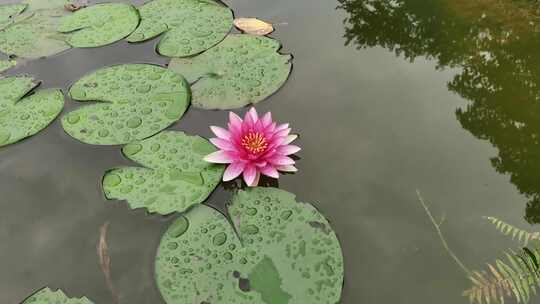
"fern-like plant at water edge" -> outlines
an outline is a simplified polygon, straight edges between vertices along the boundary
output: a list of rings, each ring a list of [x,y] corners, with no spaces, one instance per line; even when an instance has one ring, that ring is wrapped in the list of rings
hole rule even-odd
[[[518,240],[523,246],[527,246],[530,241],[535,240],[540,240],[540,232],[530,232],[520,229],[509,224],[497,218],[493,217],[483,217],[495,225],[496,229],[506,236],[511,236],[513,240]]]
[[[464,296],[468,297],[471,303],[481,304],[498,303],[504,303],[505,298],[515,298],[518,303],[528,303],[531,296],[536,294],[536,288],[540,286],[540,246],[533,248],[524,248],[518,252],[511,251],[505,253],[506,259],[497,259],[494,264],[488,264],[488,269],[483,271],[473,271],[469,278],[472,282],[472,287],[464,292]]]

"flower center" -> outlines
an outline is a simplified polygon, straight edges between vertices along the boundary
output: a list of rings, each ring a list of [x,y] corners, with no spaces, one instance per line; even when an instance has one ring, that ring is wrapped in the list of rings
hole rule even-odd
[[[267,141],[265,137],[262,133],[258,132],[249,132],[242,137],[241,145],[249,152],[253,154],[257,154],[263,152],[267,149],[268,145]]]

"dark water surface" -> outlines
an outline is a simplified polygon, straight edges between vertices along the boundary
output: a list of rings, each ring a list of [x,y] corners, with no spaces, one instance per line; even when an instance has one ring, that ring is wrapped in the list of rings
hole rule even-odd
[[[277,94],[256,106],[259,111],[271,110],[276,120],[291,122],[295,132],[301,133],[300,173],[282,177],[279,187],[297,194],[299,200],[313,203],[331,221],[343,247],[346,275],[342,303],[467,303],[460,293],[470,285],[462,272],[446,254],[414,193],[419,188],[435,215],[447,215],[442,228],[452,249],[474,270],[499,257],[504,249],[516,245],[496,232],[481,216],[493,215],[530,231],[540,218],[540,90],[537,86],[540,75],[539,36],[534,1],[516,1],[476,0],[340,0],[231,0],[226,3],[241,17],[255,16],[278,24],[274,36],[284,44],[283,52],[294,54],[294,70],[287,84]],[[46,285],[64,290],[72,296],[86,295],[96,303],[112,302],[96,254],[100,225],[110,222],[109,241],[113,280],[124,304],[163,303],[153,280],[153,264],[158,241],[173,217],[148,216],[143,210],[132,211],[123,203],[105,201],[99,183],[107,168],[132,164],[120,154],[120,147],[104,147],[81,144],[64,133],[58,119],[41,134],[0,150],[0,303],[18,303],[35,290]],[[168,60],[153,53],[155,41],[132,45],[122,42],[98,49],[72,50],[51,58],[33,61],[8,73],[28,73],[43,81],[42,88],[58,87],[66,91],[70,84],[92,70],[118,63],[145,62],[165,65]],[[181,121],[170,128],[210,137],[209,125],[225,125],[226,112],[190,109]],[[213,204],[222,204],[229,194],[221,188],[208,200]],[[64,113],[80,106],[67,99]]]

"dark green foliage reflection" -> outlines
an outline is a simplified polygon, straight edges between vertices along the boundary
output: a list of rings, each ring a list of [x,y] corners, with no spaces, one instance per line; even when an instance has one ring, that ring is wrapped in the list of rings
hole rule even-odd
[[[540,87],[540,53],[537,48],[540,43],[539,25],[540,10],[536,1],[524,0],[509,1],[495,0],[436,0],[432,1],[418,0],[340,0],[339,8],[347,11],[350,16],[344,21],[346,44],[354,44],[358,49],[376,46],[382,46],[412,61],[420,55],[437,61],[438,68],[457,67],[461,70],[448,84],[448,88],[471,102],[466,108],[456,110],[456,117],[464,128],[480,139],[488,140],[499,150],[498,156],[491,159],[492,166],[500,173],[510,175],[511,181],[528,199],[525,218],[530,223],[540,223]]]

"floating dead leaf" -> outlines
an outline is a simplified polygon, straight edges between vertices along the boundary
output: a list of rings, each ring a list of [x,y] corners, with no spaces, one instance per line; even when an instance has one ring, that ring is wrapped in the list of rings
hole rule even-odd
[[[73,1],[69,3],[65,4],[65,6],[64,6],[66,10],[73,12],[85,7],[88,6],[88,1],[86,0],[83,0],[79,1]]]
[[[260,36],[264,36],[269,34],[274,31],[273,25],[264,21],[260,20],[256,18],[238,18],[234,20],[234,25],[240,30],[246,33]]]
[[[106,239],[109,223],[107,222],[101,226],[100,231],[100,236],[99,241],[97,247],[97,253],[99,257],[101,269],[104,274],[107,286],[111,294],[112,298],[112,304],[119,304],[119,296],[114,286],[112,281],[111,270],[111,260],[108,251],[107,237]]]

